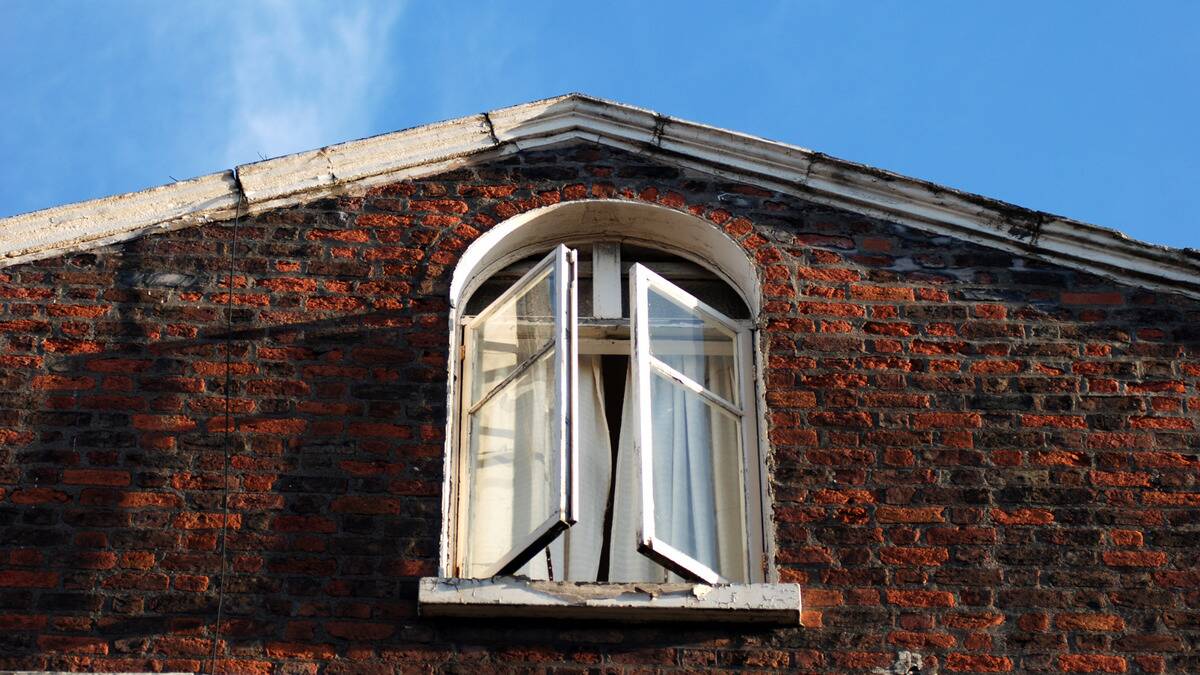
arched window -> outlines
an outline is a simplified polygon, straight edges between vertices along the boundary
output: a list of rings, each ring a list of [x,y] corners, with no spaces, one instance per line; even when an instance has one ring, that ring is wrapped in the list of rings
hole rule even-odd
[[[472,244],[456,269],[452,286],[454,344],[458,345],[451,396],[443,575],[476,578],[513,573],[535,579],[570,581],[747,583],[770,580],[766,493],[760,437],[759,396],[753,317],[757,315],[757,273],[743,251],[712,224],[661,207],[617,202],[583,202],[542,209],[501,224]]]

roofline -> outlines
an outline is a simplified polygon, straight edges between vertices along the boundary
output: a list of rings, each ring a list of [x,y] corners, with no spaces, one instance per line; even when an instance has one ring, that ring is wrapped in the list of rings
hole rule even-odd
[[[241,213],[254,213],[342,192],[353,185],[368,186],[439,173],[468,164],[483,155],[495,157],[579,139],[653,157],[664,162],[766,187],[789,195],[1066,266],[1135,285],[1200,298],[1200,252],[1139,242],[1117,231],[1026,208],[833,157],[799,147],[670,117],[646,109],[578,94],[570,94],[239,166],[235,169],[140,191],[55,207],[0,220],[0,267],[97,247],[158,231],[232,218],[240,205]]]

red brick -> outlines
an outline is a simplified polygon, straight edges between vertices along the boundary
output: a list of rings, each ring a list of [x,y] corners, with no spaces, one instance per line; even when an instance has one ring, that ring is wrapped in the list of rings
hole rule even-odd
[[[27,445],[33,441],[35,436],[32,432],[0,428],[0,446],[20,446]]]
[[[1091,614],[1070,613],[1066,614],[1060,614],[1055,617],[1055,624],[1060,630],[1071,631],[1116,632],[1125,630],[1125,623],[1121,617],[1108,614]]]
[[[1181,493],[1148,492],[1143,494],[1142,498],[1144,503],[1148,505],[1163,506],[1196,507],[1200,507],[1200,493]]]
[[[74,559],[74,567],[78,569],[86,569],[101,570],[110,569],[116,566],[117,560],[117,555],[109,551],[82,551],[75,554]]]
[[[38,375],[31,381],[31,387],[36,390],[59,391],[85,390],[94,388],[96,382],[93,378],[85,376],[72,377],[57,375]]]
[[[1194,427],[1194,423],[1191,419],[1185,418],[1155,417],[1131,417],[1129,420],[1130,426],[1135,429],[1178,430],[1192,430]]]
[[[126,492],[121,495],[118,505],[124,508],[175,508],[181,505],[181,498],[177,495],[169,493],[147,492]]]
[[[876,519],[882,523],[941,523],[946,521],[943,515],[944,507],[903,507],[880,505],[875,511]]]
[[[1061,671],[1066,672],[1097,673],[1097,672],[1116,673],[1127,672],[1127,662],[1124,657],[1098,654],[1065,654],[1058,656],[1058,666]]]
[[[132,481],[129,472],[111,469],[68,469],[63,471],[62,482],[66,484],[79,485],[92,485],[120,487],[129,485]]]
[[[43,347],[45,351],[54,353],[75,355],[80,354],[89,354],[100,353],[105,350],[105,346],[100,342],[89,340],[75,340],[47,338],[43,343]]]
[[[936,413],[916,413],[911,416],[913,429],[964,428],[978,428],[982,426],[982,417],[977,413],[963,413],[940,412]]]
[[[27,504],[62,503],[67,502],[71,499],[69,495],[63,492],[49,488],[25,488],[13,490],[9,498],[15,504],[29,505]]]
[[[943,591],[901,590],[889,590],[885,592],[887,603],[901,606],[912,607],[952,607],[956,605],[953,594]]]
[[[855,318],[865,316],[866,310],[862,305],[858,305],[838,303],[804,302],[800,302],[796,304],[796,311],[800,314],[809,314],[821,316],[846,317]]]
[[[1081,416],[1051,415],[1033,415],[1027,414],[1021,416],[1022,426],[1032,428],[1038,428],[1047,427],[1081,429],[1087,428],[1086,419]]]
[[[1074,305],[1118,305],[1124,303],[1124,298],[1122,294],[1118,292],[1099,292],[1095,293],[1073,292],[1063,292],[1061,295],[1061,300],[1063,304]]]
[[[40,368],[43,363],[43,358],[39,356],[9,355],[0,355],[0,368],[6,369],[29,368]]]
[[[143,572],[123,572],[107,577],[101,584],[103,588],[126,590],[159,591],[167,590],[169,584],[169,579],[167,575],[159,573]]]
[[[246,433],[258,433],[291,436],[302,434],[308,426],[307,421],[300,419],[252,419],[248,420],[239,420],[237,429]]]
[[[269,642],[265,647],[268,657],[280,659],[327,660],[334,658],[336,652],[332,645],[325,644]]]
[[[220,529],[223,523],[230,529],[240,529],[243,517],[239,514],[230,514],[226,517],[223,513],[184,512],[177,515],[173,522],[173,526],[180,529]]]
[[[971,365],[970,372],[977,374],[1012,374],[1020,372],[1022,368],[1021,362],[1015,361],[979,361]]]
[[[994,507],[991,511],[992,517],[998,524],[1008,526],[1035,525],[1044,525],[1054,522],[1054,516],[1050,511],[1043,509],[1016,509],[1008,512]]]
[[[134,428],[150,431],[188,431],[197,427],[194,419],[181,415],[162,415],[138,414],[130,417]]]
[[[43,321],[27,320],[13,320],[0,322],[0,333],[12,333],[35,334],[47,332],[51,328],[49,324]]]
[[[898,288],[874,286],[856,285],[851,285],[851,297],[855,299],[878,301],[915,301],[913,288]]]
[[[109,653],[109,647],[106,641],[98,637],[50,635],[43,635],[38,637],[37,644],[40,649],[49,652],[94,654],[105,655]]]
[[[883,563],[891,565],[914,566],[938,566],[950,559],[946,548],[894,547],[880,549],[880,559]]]
[[[1110,531],[1110,536],[1114,545],[1128,547],[1141,547],[1143,544],[1143,533],[1135,530],[1128,530],[1118,529]]]
[[[332,533],[337,531],[337,526],[334,521],[326,517],[314,515],[280,515],[275,518],[272,524],[272,529],[279,532],[303,532]]]
[[[129,551],[122,554],[121,559],[120,566],[127,569],[137,569],[144,570],[152,568],[156,561],[156,556],[153,552],[147,551]]]
[[[1128,487],[1149,486],[1151,475],[1144,473],[1129,472],[1117,471],[1091,471],[1090,478],[1092,483],[1099,486],[1116,487]]]
[[[836,672],[844,672],[848,670],[868,670],[877,671],[889,667],[893,660],[893,656],[887,653],[875,652],[852,652],[833,652],[831,656],[840,669]]]
[[[941,619],[942,625],[952,628],[964,630],[984,630],[991,627],[1000,625],[1005,622],[1005,616],[997,612],[963,613],[945,614]]]
[[[178,590],[189,592],[204,592],[209,587],[209,577],[196,575],[177,575],[174,579],[174,587]]]
[[[1165,553],[1154,551],[1106,551],[1101,555],[1106,565],[1117,567],[1159,567],[1167,563],[1167,557]]]
[[[13,588],[52,588],[57,586],[59,582],[58,573],[37,571],[7,570],[0,570],[0,587]]]
[[[44,628],[47,622],[47,617],[42,615],[4,614],[0,614],[0,630],[9,631],[39,631]]]
[[[1006,657],[981,654],[971,654],[953,653],[945,656],[945,666],[947,670],[955,672],[1008,672],[1012,670],[1012,661]]]
[[[364,422],[351,424],[348,431],[351,436],[362,437],[380,437],[402,439],[411,438],[412,434],[411,428],[405,426],[385,423],[369,423]]]
[[[1030,464],[1037,466],[1058,466],[1077,467],[1086,466],[1091,463],[1091,456],[1082,452],[1062,450],[1055,450],[1043,451],[1039,450],[1030,453]]]
[[[376,641],[386,639],[394,633],[394,625],[382,623],[371,623],[330,621],[323,625],[325,631],[331,636],[359,641]]]
[[[798,278],[813,281],[820,281],[836,283],[858,281],[862,276],[856,271],[848,269],[830,268],[814,268],[800,267],[795,270],[795,276]]]
[[[274,667],[271,662],[241,658],[236,659],[218,659],[211,668],[212,675],[271,675]]]

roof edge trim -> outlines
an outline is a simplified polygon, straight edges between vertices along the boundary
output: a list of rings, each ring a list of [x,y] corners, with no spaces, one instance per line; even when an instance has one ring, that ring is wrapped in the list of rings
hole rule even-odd
[[[366,186],[442,172],[485,154],[504,154],[579,139],[628,150],[669,163],[775,189],[783,193],[1082,270],[1131,284],[1200,298],[1200,251],[1165,247],[1137,241],[1117,231],[1029,209],[833,157],[794,146],[658,114],[649,110],[576,93],[243,165],[227,171],[136,192],[55,207],[0,220],[0,267],[105,245],[157,231],[232,218],[241,196],[243,213],[253,213],[336,194],[351,184]]]

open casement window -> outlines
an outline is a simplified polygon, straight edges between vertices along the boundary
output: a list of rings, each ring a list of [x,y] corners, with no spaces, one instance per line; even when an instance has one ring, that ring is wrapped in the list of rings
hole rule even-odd
[[[769,576],[764,533],[762,462],[759,452],[752,327],[746,306],[726,282],[704,267],[664,252],[620,242],[593,242],[576,254],[560,245],[547,257],[526,257],[490,275],[469,298],[463,315],[457,458],[455,462],[453,575],[471,578],[511,575],[546,581],[645,583],[756,583]]]
[[[634,450],[641,510],[637,541],[639,551],[679,576],[712,584],[727,581],[727,577],[748,578],[750,540],[747,526],[747,467],[757,465],[748,434],[755,418],[749,413],[753,399],[746,375],[751,336],[749,330],[639,263],[631,269],[632,395]]]
[[[561,244],[464,326],[464,374],[461,410],[463,443],[459,466],[458,566],[464,576],[480,578],[515,573],[546,548],[577,519],[575,411],[576,391],[574,372],[577,348],[576,253]]]

